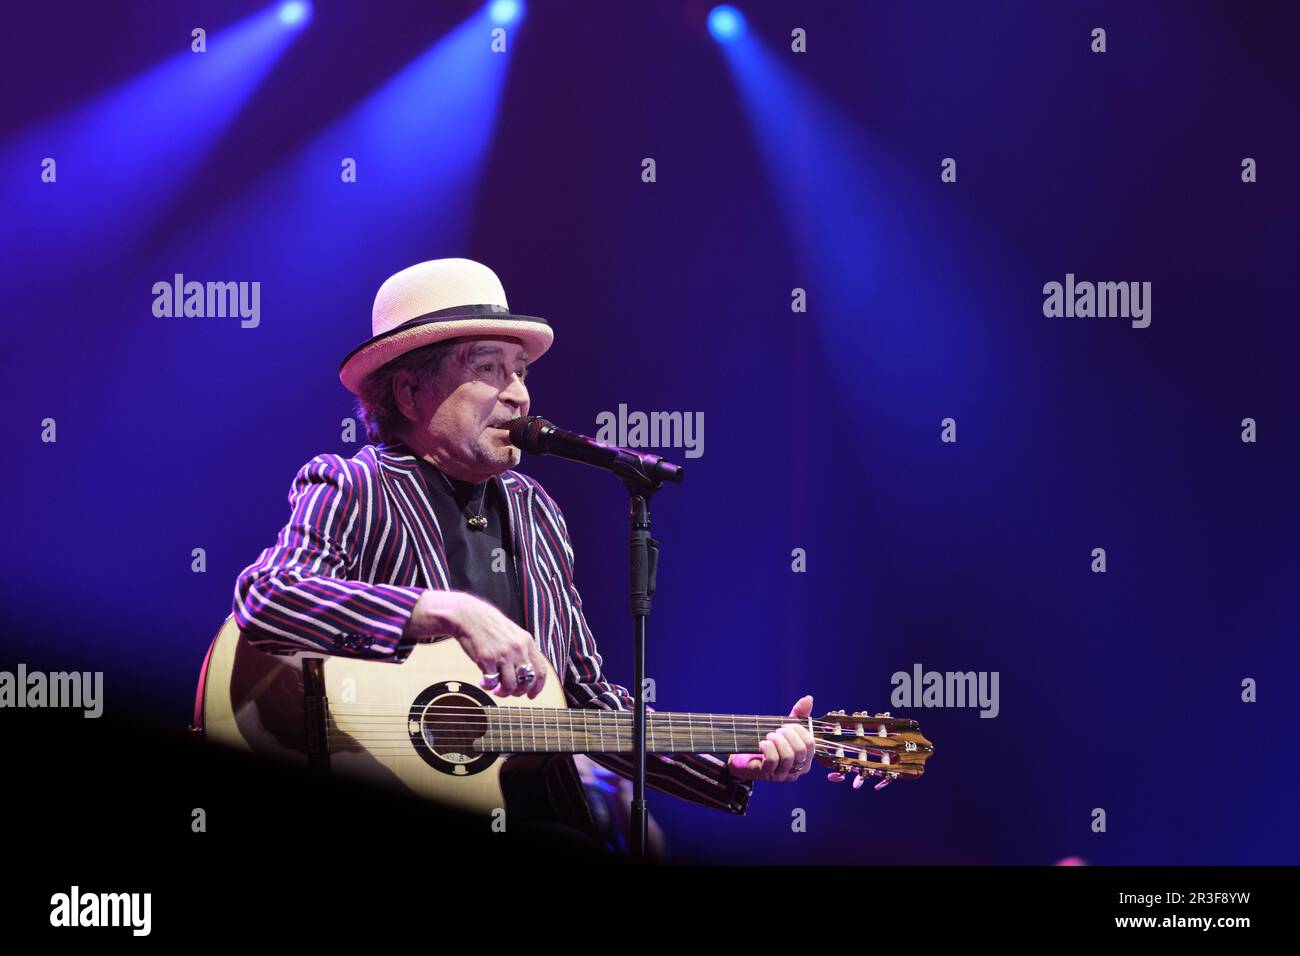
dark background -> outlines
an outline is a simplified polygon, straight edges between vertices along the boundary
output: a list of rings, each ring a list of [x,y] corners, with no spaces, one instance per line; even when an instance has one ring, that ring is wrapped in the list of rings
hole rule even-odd
[[[707,3],[532,2],[494,56],[478,3],[320,2],[300,31],[242,28],[268,7],[250,3],[34,3],[7,11],[0,68],[5,100],[0,156],[6,320],[5,525],[0,554],[6,598],[0,668],[104,670],[110,712],[170,729],[188,721],[198,664],[231,604],[234,578],[279,531],[293,472],[317,452],[356,453],[339,435],[352,403],[336,377],[339,359],[366,336],[374,289],[391,273],[420,260],[465,255],[496,270],[515,310],[550,318],[557,342],[529,375],[534,412],[589,434],[601,410],[705,412],[704,457],[658,449],[687,467],[687,482],[655,499],[655,531],[664,549],[649,653],[659,709],[778,714],[812,692],[816,710],[890,710],[890,674],[903,669],[999,671],[1001,714],[906,708],[937,747],[924,780],[856,793],[811,774],[795,785],[760,784],[744,818],[651,795],[677,859],[717,862],[1043,864],[1074,854],[1096,864],[1282,864],[1296,861],[1296,429],[1297,11],[1287,3],[745,3],[746,39],[724,50],[707,34]],[[585,608],[613,680],[631,682],[624,491],[611,476],[562,461],[524,459],[568,516]],[[1085,281],[1152,281],[1152,323],[1042,316],[1042,285],[1070,272]],[[261,281],[261,322],[153,317],[151,285],[179,272],[199,281]],[[188,42],[193,26],[209,30],[203,82]],[[59,185],[38,182],[42,157],[59,159]],[[358,159],[358,183],[338,181],[342,156]],[[794,26],[808,30],[808,54],[788,52]],[[809,312],[790,313],[792,288],[808,289]],[[21,798],[40,809],[42,780],[30,778]],[[938,441],[943,417],[957,419],[958,443]],[[1107,549],[1108,573],[1089,572],[1092,548]],[[957,158],[958,182],[939,182],[942,158]],[[1258,160],[1259,183],[1240,182],[1245,156]],[[1242,418],[1258,421],[1259,442],[1240,442]],[[1240,702],[1245,677],[1259,681],[1259,703]],[[1089,52],[1095,26],[1107,29],[1108,53]],[[57,419],[58,443],[40,442],[43,418]],[[794,547],[807,549],[807,573],[791,573]],[[807,810],[807,833],[790,832],[794,807]],[[194,547],[206,548],[207,573],[190,571]],[[639,178],[645,156],[657,159],[657,183]],[[1095,807],[1107,810],[1107,833],[1090,832]]]

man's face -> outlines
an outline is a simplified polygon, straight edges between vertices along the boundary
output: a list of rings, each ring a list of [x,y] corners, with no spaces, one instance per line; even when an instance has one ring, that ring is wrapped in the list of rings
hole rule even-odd
[[[461,341],[443,363],[438,375],[426,386],[410,391],[419,417],[412,424],[415,451],[430,458],[443,472],[462,480],[479,482],[520,464],[521,451],[510,443],[505,429],[493,426],[528,414],[530,398],[524,382],[529,357],[517,339],[485,338]]]

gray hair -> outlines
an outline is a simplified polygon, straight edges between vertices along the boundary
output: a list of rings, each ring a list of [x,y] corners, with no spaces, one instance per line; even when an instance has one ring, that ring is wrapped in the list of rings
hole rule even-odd
[[[411,424],[398,407],[394,393],[394,379],[399,372],[411,373],[421,388],[436,380],[446,360],[465,339],[457,338],[438,342],[406,352],[377,369],[363,380],[355,406],[358,420],[363,423],[369,442],[391,444],[401,439],[399,434]]]

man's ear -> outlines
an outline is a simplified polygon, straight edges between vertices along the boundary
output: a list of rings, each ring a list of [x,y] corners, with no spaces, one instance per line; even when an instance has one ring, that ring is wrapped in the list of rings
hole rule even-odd
[[[414,375],[406,370],[395,373],[392,382],[395,402],[398,409],[404,417],[411,421],[416,421],[421,417],[416,400],[418,392],[417,383]]]

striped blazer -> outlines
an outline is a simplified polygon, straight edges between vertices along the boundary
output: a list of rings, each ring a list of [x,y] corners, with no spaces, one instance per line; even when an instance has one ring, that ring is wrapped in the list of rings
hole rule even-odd
[[[415,456],[403,445],[366,445],[351,459],[329,454],[316,456],[298,471],[289,493],[291,516],[274,543],[237,576],[232,613],[249,643],[268,651],[306,649],[400,664],[410,650],[399,639],[419,596],[425,589],[450,589],[451,583],[441,533]],[[634,702],[626,688],[608,681],[575,584],[573,549],[561,510],[535,479],[510,469],[493,478],[506,502],[527,629],[562,680],[569,706],[630,710]],[[732,778],[721,756],[710,754],[651,754],[647,755],[646,786],[703,805],[743,815],[746,810],[753,783]],[[626,778],[631,776],[630,756],[592,753],[593,760]]]

